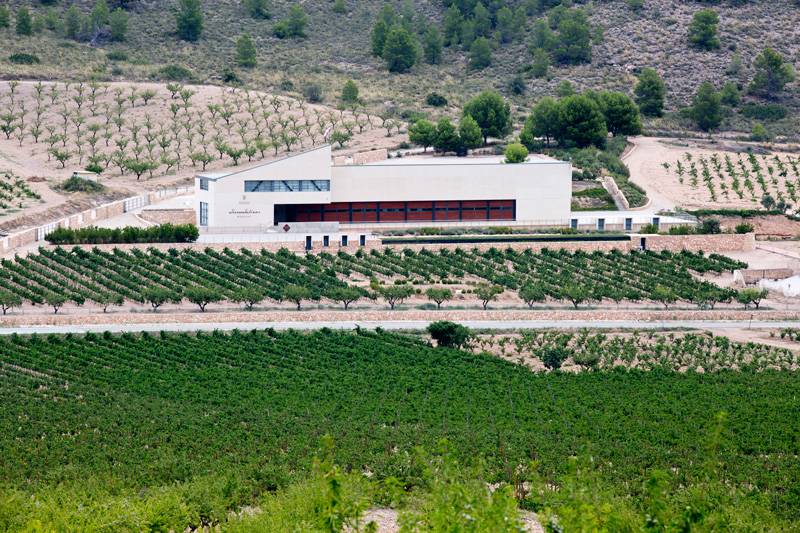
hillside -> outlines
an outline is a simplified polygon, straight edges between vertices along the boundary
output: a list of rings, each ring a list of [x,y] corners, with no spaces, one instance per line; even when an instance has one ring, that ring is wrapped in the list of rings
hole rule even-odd
[[[557,85],[565,79],[573,81],[578,89],[610,88],[631,91],[635,72],[644,67],[654,67],[662,74],[667,86],[667,108],[673,110],[687,103],[701,81],[709,80],[720,86],[728,79],[745,86],[752,76],[752,62],[765,46],[772,46],[791,62],[797,61],[798,46],[795,31],[800,21],[800,14],[792,0],[756,0],[737,5],[671,0],[645,0],[641,10],[633,10],[625,0],[578,3],[588,14],[593,30],[592,61],[588,64],[551,67],[548,79],[524,76],[525,94],[511,96],[508,82],[532,63],[529,48],[535,23],[543,14],[525,15],[521,33],[508,44],[494,44],[491,65],[482,70],[468,70],[466,53],[458,47],[445,47],[440,65],[420,63],[404,74],[389,74],[380,59],[370,54],[370,32],[383,3],[376,1],[345,1],[346,13],[334,12],[334,2],[302,2],[308,21],[305,39],[278,39],[271,34],[276,21],[285,18],[292,3],[279,0],[271,2],[272,19],[255,19],[247,15],[239,0],[204,0],[203,8],[205,19],[203,34],[195,44],[176,39],[174,8],[161,2],[132,0],[126,42],[114,44],[103,33],[91,43],[69,40],[46,28],[30,37],[17,37],[13,25],[13,9],[26,2],[11,0],[12,25],[0,31],[0,44],[4,51],[34,53],[42,60],[39,65],[17,65],[0,58],[0,76],[42,78],[100,78],[106,80],[151,80],[164,65],[174,64],[189,67],[197,81],[219,82],[226,67],[234,66],[235,40],[244,31],[253,35],[258,52],[257,68],[235,70],[245,84],[264,90],[300,92],[311,83],[322,86],[326,103],[335,103],[345,79],[354,78],[361,89],[361,96],[376,112],[390,107],[419,111],[426,94],[437,90],[456,105],[483,88],[496,88],[507,94],[524,113],[536,97],[554,92]],[[710,4],[719,14],[719,49],[705,52],[690,47],[686,36],[692,13]],[[416,30],[431,24],[441,28],[445,10],[441,2],[426,0],[412,3]],[[779,99],[793,111],[798,108],[794,84]],[[795,130],[790,117],[769,126],[776,134]],[[749,121],[733,116],[722,127],[749,130]],[[656,122],[650,127],[671,129],[686,126],[670,117]],[[84,13],[90,12],[93,0],[76,1]],[[35,1],[34,18],[45,15],[45,8]],[[109,61],[107,51],[114,50],[126,60]],[[741,58],[741,68],[734,74],[730,66]],[[519,8],[524,2],[493,3]],[[396,10],[401,13],[404,7],[397,1]]]

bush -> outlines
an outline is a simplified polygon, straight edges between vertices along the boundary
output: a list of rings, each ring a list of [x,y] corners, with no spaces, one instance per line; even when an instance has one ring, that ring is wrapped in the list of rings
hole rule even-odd
[[[642,234],[657,234],[659,233],[659,229],[656,225],[652,224],[645,224],[640,228],[639,233]]]
[[[513,143],[508,145],[505,151],[505,162],[511,164],[521,163],[525,161],[528,155],[528,151],[526,147],[521,144],[517,143]]]
[[[25,65],[40,64],[40,59],[36,55],[25,53],[15,53],[9,56],[9,61],[15,64],[27,64]]]
[[[712,218],[704,219],[696,229],[696,233],[701,234],[717,234],[721,233],[720,220]]]
[[[751,104],[744,104],[741,108],[742,115],[748,118],[756,120],[766,120],[771,121],[783,119],[787,116],[788,112],[784,106],[779,104]]]
[[[128,56],[127,52],[120,50],[111,50],[107,52],[106,56],[109,61],[128,61]]]
[[[58,228],[45,236],[45,240],[52,244],[107,244],[130,243],[166,243],[195,242],[199,236],[199,229],[193,224],[174,225],[170,223],[143,228],[129,226],[122,228],[108,228],[90,227],[78,229],[64,228]]]
[[[426,104],[433,107],[442,107],[448,105],[448,100],[442,95],[433,91],[426,96]]]
[[[749,223],[743,222],[744,223],[740,223],[735,226],[735,232],[738,234],[744,234],[751,233],[755,230],[753,225]]]
[[[105,189],[104,185],[95,181],[75,176],[74,175],[56,187],[58,190],[66,192],[75,192],[98,193],[104,191]]]
[[[311,103],[318,103],[322,101],[324,93],[322,88],[319,84],[311,83],[306,85],[303,89],[303,94],[306,99]]]
[[[463,347],[468,342],[472,335],[469,329],[463,325],[448,321],[437,321],[429,324],[426,330],[437,343],[439,347],[459,348]]]
[[[156,76],[161,79],[171,81],[191,81],[194,79],[194,75],[191,70],[183,66],[175,64],[171,64],[163,67],[159,70]]]

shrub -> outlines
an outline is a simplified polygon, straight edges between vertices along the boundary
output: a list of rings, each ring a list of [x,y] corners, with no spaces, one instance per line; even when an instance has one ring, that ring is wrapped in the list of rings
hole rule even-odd
[[[645,224],[640,228],[639,233],[642,234],[657,234],[659,233],[659,229],[656,225],[652,224]]]
[[[788,112],[785,106],[778,104],[754,104],[746,104],[741,107],[741,111],[743,116],[756,120],[764,120],[771,121],[783,119],[787,116]]]
[[[447,98],[440,94],[436,92],[432,92],[427,95],[425,101],[427,105],[434,107],[440,107],[447,106],[448,102]]]
[[[171,81],[192,81],[194,78],[192,71],[182,65],[170,64],[163,67],[158,71],[157,76],[161,79]]]
[[[120,50],[111,50],[107,52],[106,56],[109,61],[128,61],[128,55],[126,51]]]
[[[505,162],[511,164],[521,163],[525,161],[528,155],[528,150],[524,145],[517,143],[513,143],[508,145],[505,151]]]
[[[199,236],[199,230],[194,224],[187,224],[175,225],[169,224],[142,228],[129,226],[122,228],[108,228],[90,227],[77,229],[65,228],[57,228],[44,237],[50,244],[107,244],[130,243],[154,243],[195,242]]]
[[[463,325],[448,321],[438,321],[430,323],[426,330],[437,343],[439,347],[460,348],[466,345],[472,335],[469,329]]]
[[[319,85],[314,83],[306,84],[303,90],[303,94],[306,99],[307,100],[312,103],[318,103],[322,101],[324,95],[322,87]]]
[[[550,370],[558,370],[567,358],[569,353],[565,348],[555,346],[544,349],[540,356],[543,364]]]
[[[15,64],[28,64],[26,65],[39,64],[41,60],[35,55],[27,53],[14,53],[9,56],[9,61]]]
[[[703,220],[696,230],[697,234],[717,234],[721,233],[721,228],[719,220],[714,218],[709,218],[704,220]]]
[[[735,232],[738,234],[745,234],[750,233],[754,231],[754,227],[753,225],[749,223],[743,222],[744,223],[740,223],[735,226]]]
[[[66,192],[75,192],[98,193],[105,190],[105,186],[98,182],[73,175],[62,183],[56,187],[58,190]]]

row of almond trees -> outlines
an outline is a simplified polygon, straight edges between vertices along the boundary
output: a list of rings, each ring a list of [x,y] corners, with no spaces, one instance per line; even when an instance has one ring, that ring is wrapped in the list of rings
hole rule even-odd
[[[172,83],[165,86],[147,86],[89,83],[44,83],[28,84],[12,81],[1,86],[4,94],[0,104],[0,138],[15,140],[20,146],[33,145],[34,153],[42,155],[56,167],[79,166],[99,173],[136,175],[137,179],[144,175],[169,174],[188,165],[205,169],[209,165],[229,166],[315,146],[326,141],[342,147],[352,139],[380,126],[389,134],[400,129],[400,122],[388,117],[377,117],[368,113],[357,103],[347,108],[333,109],[309,104],[301,99],[253,91],[216,88],[203,90]]]

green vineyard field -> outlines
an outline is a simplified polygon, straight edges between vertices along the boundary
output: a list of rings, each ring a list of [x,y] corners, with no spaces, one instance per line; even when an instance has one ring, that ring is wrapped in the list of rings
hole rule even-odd
[[[623,494],[638,500],[649,472],[656,468],[671,472],[674,484],[689,485],[705,476],[706,443],[718,412],[729,413],[724,443],[717,452],[727,484],[761,494],[777,515],[800,520],[800,425],[800,382],[793,371],[678,373],[660,370],[536,374],[498,358],[447,349],[435,349],[412,337],[383,333],[336,333],[324,330],[312,334],[261,332],[190,334],[10,337],[0,341],[0,428],[0,481],[3,487],[25,492],[58,487],[101,487],[107,492],[142,491],[209,476],[226,480],[221,484],[233,508],[306,473],[321,436],[329,433],[336,442],[336,461],[346,469],[371,472],[377,480],[392,475],[413,486],[417,475],[410,453],[416,445],[432,449],[445,436],[463,461],[482,457],[493,480],[504,480],[516,466],[535,458],[547,479],[563,474],[571,456],[591,457],[600,475]]]
[[[322,298],[332,288],[345,286],[350,278],[429,284],[461,284],[465,278],[497,284],[509,290],[517,290],[527,283],[537,283],[546,296],[562,300],[564,287],[579,287],[588,298],[638,301],[650,298],[656,286],[668,287],[678,299],[700,304],[730,299],[736,292],[694,278],[691,273],[723,272],[745,267],[743,263],[715,254],[655,252],[573,252],[545,250],[539,252],[490,249],[485,251],[463,249],[432,251],[390,250],[334,254],[298,255],[285,250],[272,253],[262,249],[258,254],[250,251],[174,249],[162,251],[156,249],[124,251],[57,247],[12,260],[3,260],[0,266],[0,290],[18,295],[24,301],[42,304],[54,293],[79,304],[89,301],[102,302],[113,296],[140,303],[145,300],[144,291],[150,288],[163,289],[178,301],[187,288],[199,286],[217,291],[223,298],[234,298],[239,290],[253,288],[279,301],[287,284],[301,285],[308,288],[312,299]]]

